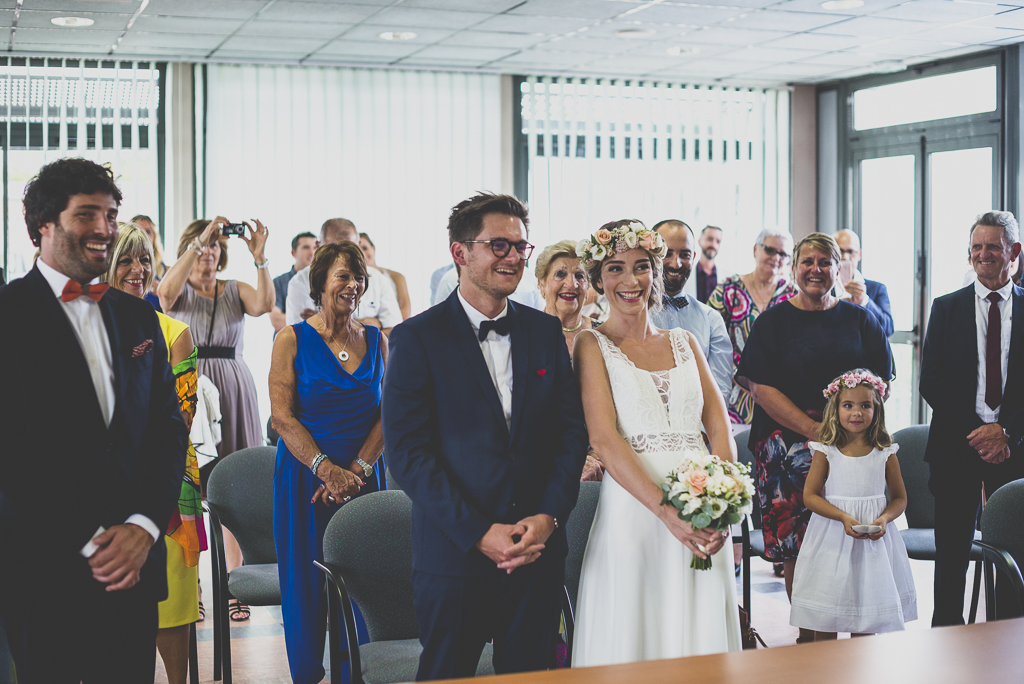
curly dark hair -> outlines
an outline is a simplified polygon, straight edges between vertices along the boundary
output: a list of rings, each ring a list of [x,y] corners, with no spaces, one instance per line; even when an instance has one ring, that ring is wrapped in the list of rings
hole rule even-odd
[[[366,264],[364,255],[358,244],[346,240],[339,243],[332,243],[322,246],[316,250],[309,270],[310,296],[317,307],[322,306],[322,298],[328,276],[339,259],[344,259],[349,270],[356,275],[364,277],[364,287],[368,285],[370,276]]]
[[[23,196],[24,216],[31,241],[36,247],[40,247],[41,237],[40,229],[48,223],[58,223],[60,213],[66,209],[71,197],[78,194],[104,193],[111,195],[119,206],[122,200],[122,194],[116,183],[112,169],[83,158],[63,158],[45,165],[27,185]]]
[[[509,195],[501,195],[485,192],[481,192],[476,195],[461,202],[453,207],[450,215],[448,227],[450,244],[475,239],[483,229],[483,217],[488,214],[498,214],[512,216],[520,219],[528,232],[529,223],[527,207],[516,197]]]

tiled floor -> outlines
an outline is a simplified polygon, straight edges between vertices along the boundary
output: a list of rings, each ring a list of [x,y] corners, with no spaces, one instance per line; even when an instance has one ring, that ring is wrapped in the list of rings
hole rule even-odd
[[[286,657],[280,609],[276,607],[264,608],[254,606],[250,620],[232,628],[232,671],[236,684],[282,684],[290,682]],[[752,623],[769,647],[794,646],[798,630],[789,626],[789,606],[782,579],[774,576],[771,565],[756,557],[752,562]],[[932,563],[911,560],[917,590],[919,619],[906,625],[909,630],[928,629],[932,610]],[[200,678],[201,682],[212,682],[213,665],[212,654],[212,611],[207,621],[198,626]],[[212,600],[210,567],[207,553],[202,555],[200,572],[209,611]],[[158,657],[157,682],[163,684],[167,680]],[[984,598],[981,599],[979,622],[984,620]],[[964,606],[970,605],[970,581]],[[741,596],[741,585],[737,580],[737,592]]]

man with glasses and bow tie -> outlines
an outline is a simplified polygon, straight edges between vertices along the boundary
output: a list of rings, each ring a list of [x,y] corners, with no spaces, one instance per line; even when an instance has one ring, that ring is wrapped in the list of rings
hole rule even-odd
[[[163,534],[180,495],[188,433],[182,418],[163,336],[154,309],[146,302],[99,283],[118,236],[117,213],[122,196],[109,169],[84,159],[62,159],[43,167],[24,192],[24,213],[30,237],[42,254],[27,276],[0,288],[0,318],[18,324],[0,338],[0,358],[5,359],[4,390],[0,395],[0,433],[5,441],[0,452],[0,610],[20,683],[154,681],[158,601],[167,597],[166,556]]]
[[[508,300],[520,282],[534,246],[527,242],[527,209],[515,197],[482,193],[455,205],[448,224],[450,252],[461,273],[459,286],[445,301],[396,326],[392,333],[382,401],[384,441],[392,475],[412,500],[413,578],[415,610],[423,647],[417,681],[475,676],[484,644],[493,640],[493,667],[498,674],[551,668],[554,663],[567,550],[564,525],[576,502],[588,442],[579,391],[558,318]]]
[[[690,279],[697,242],[690,227],[681,220],[662,220],[652,228],[665,239],[667,250],[663,263],[664,296],[661,310],[651,310],[651,319],[659,329],[681,328],[695,335],[709,364],[712,375],[724,398],[728,400],[732,388],[733,366],[733,348],[723,319],[718,313],[685,290]]]

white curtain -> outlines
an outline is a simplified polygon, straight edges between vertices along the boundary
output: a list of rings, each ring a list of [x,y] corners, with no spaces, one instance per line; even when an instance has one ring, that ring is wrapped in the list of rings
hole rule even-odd
[[[540,247],[568,237],[576,241],[608,221],[635,217],[650,226],[662,219],[674,218],[686,221],[698,233],[705,224],[717,225],[725,230],[719,265],[730,272],[747,272],[753,267],[752,240],[765,225],[789,230],[789,95],[788,91],[623,82],[529,77],[522,85],[523,129],[527,136],[530,170],[531,240]]]
[[[429,306],[429,278],[433,270],[450,262],[446,228],[450,207],[479,190],[499,191],[501,177],[500,76],[492,75],[387,70],[210,65],[207,70],[206,185],[202,193],[208,219],[220,214],[235,222],[259,217],[270,229],[267,251],[273,277],[291,268],[290,241],[300,231],[318,232],[325,219],[346,217],[375,241],[377,264],[406,275],[414,313]],[[245,358],[255,377],[264,423],[269,413],[267,385],[273,331],[267,316],[246,321]],[[227,276],[256,285],[256,273],[243,241],[231,240]]]

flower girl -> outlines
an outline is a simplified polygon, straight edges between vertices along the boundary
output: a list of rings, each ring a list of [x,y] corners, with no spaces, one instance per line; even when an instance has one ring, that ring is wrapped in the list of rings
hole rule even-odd
[[[885,427],[883,400],[886,384],[869,370],[857,369],[841,375],[823,391],[828,400],[819,432],[820,442],[808,442],[814,454],[804,491],[804,504],[813,512],[794,571],[791,616],[791,625],[816,631],[815,641],[836,639],[838,631],[860,635],[903,630],[905,621],[917,619],[916,594],[906,548],[893,522],[906,508],[906,492],[896,455],[897,449]],[[886,486],[891,500],[886,503]]]

